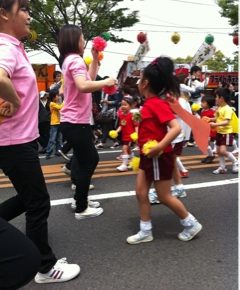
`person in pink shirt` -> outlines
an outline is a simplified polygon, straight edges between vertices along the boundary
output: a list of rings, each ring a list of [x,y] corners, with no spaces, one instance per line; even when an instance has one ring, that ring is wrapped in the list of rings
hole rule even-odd
[[[60,126],[64,139],[72,145],[73,149],[73,158],[71,166],[71,177],[75,179],[76,189],[73,202],[71,206],[75,211],[75,218],[79,220],[98,216],[102,214],[103,210],[100,206],[99,202],[95,202],[88,199],[88,192],[92,176],[99,160],[99,157],[93,141],[93,134],[90,122],[92,111],[92,92],[102,89],[105,86],[113,86],[117,81],[112,78],[108,78],[96,81],[98,66],[98,52],[92,47],[92,54],[93,60],[88,69],[82,57],[84,52],[84,38],[81,30],[77,25],[65,25],[60,29],[58,45],[60,53],[60,64],[64,79],[64,106],[61,111],[61,122]]]
[[[47,220],[49,215],[50,205],[50,198],[48,193],[38,157],[38,149],[37,140],[39,136],[38,129],[38,120],[39,100],[36,79],[34,72],[21,42],[22,39],[27,37],[30,31],[29,1],[25,0],[14,0],[4,1],[0,0],[0,84],[1,98],[6,101],[1,105],[0,114],[2,117],[0,125],[0,167],[9,178],[14,186],[17,194],[9,199],[0,203],[0,217],[7,221],[11,220],[16,217],[25,212],[26,218],[26,234],[34,243],[37,247],[41,255],[41,264],[34,282],[41,283],[61,282],[70,280],[77,276],[80,271],[80,267],[75,264],[68,264],[65,259],[57,260],[48,242],[48,225]],[[22,276],[21,271],[26,271],[31,268],[31,264],[25,266],[20,268],[16,268],[14,263],[15,259],[9,245],[9,260],[12,260],[12,272],[18,272],[18,276]],[[16,289],[20,286],[15,284],[14,277],[10,275],[5,283],[13,286],[6,289]],[[3,240],[4,231],[0,233],[0,240]],[[0,258],[0,269],[3,267],[1,257]],[[11,245],[11,241],[4,240],[5,243]]]

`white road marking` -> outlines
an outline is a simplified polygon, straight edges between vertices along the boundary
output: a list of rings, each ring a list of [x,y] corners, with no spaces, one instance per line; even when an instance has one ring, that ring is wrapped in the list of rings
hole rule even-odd
[[[207,182],[192,184],[184,185],[185,189],[193,189],[209,187],[221,186],[225,185],[238,183],[239,179],[237,178],[233,178],[235,179],[228,179],[224,180]],[[98,200],[114,198],[123,197],[135,196],[135,191],[126,191],[124,192],[117,192],[101,194],[93,195],[89,195],[89,197],[93,200]],[[54,206],[68,204],[72,202],[73,200],[72,198],[68,198],[66,199],[52,200],[51,202],[51,206]]]

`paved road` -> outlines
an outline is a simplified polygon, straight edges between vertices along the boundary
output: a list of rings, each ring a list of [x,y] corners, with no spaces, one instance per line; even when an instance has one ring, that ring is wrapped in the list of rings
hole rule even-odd
[[[196,148],[186,148],[182,160],[190,172],[190,177],[185,179],[188,195],[183,201],[192,213],[198,217],[204,228],[199,237],[187,243],[176,240],[177,233],[182,229],[177,218],[168,209],[161,205],[152,206],[152,214],[154,241],[150,243],[137,245],[128,245],[125,241],[126,237],[138,231],[138,211],[134,193],[134,184],[135,176],[133,172],[121,173],[116,172],[115,168],[119,163],[115,158],[119,153],[115,151],[100,151],[100,162],[93,179],[96,188],[90,192],[91,196],[100,201],[104,209],[104,214],[97,218],[79,221],[75,220],[69,205],[72,195],[69,178],[61,172],[61,167],[64,162],[59,157],[48,160],[41,159],[45,176],[52,202],[52,206],[49,222],[50,241],[57,256],[62,257],[66,256],[68,260],[81,264],[81,276],[71,282],[55,285],[37,285],[33,282],[22,289],[26,290],[49,289],[70,290],[74,289],[89,290],[133,290],[137,289],[156,290],[238,290],[238,185],[237,175],[229,173],[224,175],[212,175],[212,171],[217,165],[217,159],[214,164],[202,165],[200,161],[202,157]],[[7,179],[0,172],[0,202],[12,195],[14,191]],[[24,232],[24,215],[11,222]]]

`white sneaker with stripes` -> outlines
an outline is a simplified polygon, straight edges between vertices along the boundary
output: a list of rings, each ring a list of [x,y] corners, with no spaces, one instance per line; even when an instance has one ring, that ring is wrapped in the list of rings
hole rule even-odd
[[[75,264],[68,264],[66,258],[61,258],[63,259],[59,259],[49,272],[44,274],[38,272],[35,277],[35,282],[40,284],[47,283],[54,283],[65,282],[71,280],[77,276],[78,276],[80,272],[80,268],[79,265]]]

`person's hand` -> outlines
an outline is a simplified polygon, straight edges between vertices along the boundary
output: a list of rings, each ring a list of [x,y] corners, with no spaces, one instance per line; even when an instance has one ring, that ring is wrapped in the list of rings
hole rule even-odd
[[[13,116],[18,109],[19,107],[18,105],[14,105],[11,103],[6,101],[6,102],[1,103],[0,110],[0,116],[9,117]]]
[[[218,125],[218,124],[213,122],[209,122],[210,127],[212,128],[216,128]]]
[[[111,77],[107,78],[105,80],[105,86],[111,87],[112,86],[117,85],[117,80]]]
[[[149,158],[159,157],[163,152],[160,147],[159,145],[156,146],[150,149],[147,155],[145,155]]]
[[[91,51],[93,59],[94,60],[98,62],[98,56],[99,52],[93,47],[92,47]]]

